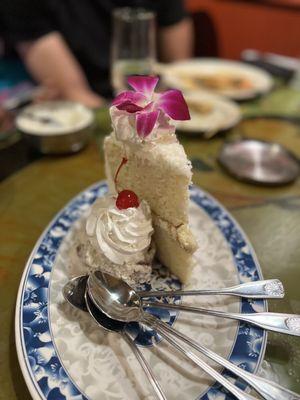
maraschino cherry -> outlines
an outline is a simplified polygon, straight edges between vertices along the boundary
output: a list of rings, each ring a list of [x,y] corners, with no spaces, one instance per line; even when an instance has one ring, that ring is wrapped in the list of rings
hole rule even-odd
[[[129,190],[123,190],[120,192],[118,192],[118,196],[116,200],[116,204],[117,208],[121,210],[123,209],[134,208],[138,208],[139,206],[139,201],[138,197],[133,191]],[[114,180],[116,186],[116,188],[118,184],[117,179],[118,175],[122,167],[126,164],[128,160],[124,157],[123,158],[119,166],[115,175]]]
[[[139,201],[138,197],[133,191],[129,190],[122,190],[118,195],[116,202],[116,205],[118,209],[123,210],[121,209],[134,208],[138,208],[139,206]]]

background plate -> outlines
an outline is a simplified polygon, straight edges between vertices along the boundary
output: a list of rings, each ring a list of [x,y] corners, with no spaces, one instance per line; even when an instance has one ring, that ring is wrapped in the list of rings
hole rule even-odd
[[[200,91],[190,92],[185,95],[185,99],[189,107],[191,119],[187,121],[178,121],[176,127],[181,131],[192,134],[206,133],[210,136],[216,132],[229,129],[236,125],[241,119],[241,112],[239,106],[234,102],[222,96],[217,95],[207,91]]]
[[[104,332],[93,323],[87,314],[71,308],[63,301],[61,290],[70,273],[70,266],[73,262],[70,256],[77,230],[82,222],[82,218],[95,199],[107,192],[106,182],[101,182],[89,188],[77,196],[57,215],[44,232],[35,247],[26,266],[19,289],[16,310],[16,343],[20,365],[33,399],[62,400],[73,400],[94,399],[109,400],[146,398],[151,395],[151,389],[134,357],[127,346],[118,335]],[[241,229],[228,213],[211,197],[196,187],[192,187],[190,194],[191,199],[190,214],[192,228],[199,242],[198,264],[193,273],[188,288],[211,287],[220,287],[242,282],[261,279],[261,271],[250,244]],[[183,332],[249,371],[255,371],[261,362],[265,349],[266,335],[262,330],[232,321],[211,317],[180,313],[177,318],[175,313],[163,312],[159,316]],[[134,324],[130,329],[145,356],[151,364],[169,400],[181,399],[226,400],[232,399],[216,385],[198,368],[189,363],[168,346],[151,330],[140,329]],[[267,305],[262,301],[242,300],[218,296],[189,298],[185,302],[231,311],[253,312],[264,311]],[[155,288],[181,286],[177,279],[166,274],[164,267],[157,265],[151,284]]]
[[[270,74],[261,69],[245,63],[234,61],[209,58],[199,58],[190,60],[175,62],[165,68],[161,68],[162,75],[164,83],[169,87],[176,88],[184,91],[185,94],[188,91],[195,91],[201,89],[207,89],[207,87],[197,84],[192,77],[211,76],[209,77],[220,76],[230,76],[245,79],[251,83],[251,88],[219,88],[211,91],[225,96],[235,100],[246,100],[267,92],[273,87],[273,80]]]

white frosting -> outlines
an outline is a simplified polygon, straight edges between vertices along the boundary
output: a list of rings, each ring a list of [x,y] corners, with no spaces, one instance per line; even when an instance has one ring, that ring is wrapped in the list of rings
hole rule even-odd
[[[166,114],[160,113],[152,132],[148,136],[144,138],[140,138],[137,133],[136,128],[136,115],[133,113],[129,113],[123,110],[119,110],[115,105],[110,108],[110,113],[112,124],[117,140],[129,144],[134,144],[162,142],[172,142],[176,141],[175,130],[175,126],[171,124],[171,120]]]
[[[116,198],[107,196],[96,201],[92,207],[91,212],[87,219],[86,226],[86,231],[88,236],[95,238],[101,252],[112,262],[120,265],[128,262],[135,263],[144,261],[151,242],[151,236],[153,232],[150,209],[148,205],[145,201],[141,202],[138,208],[130,208],[121,210],[116,207]]]
[[[128,158],[137,157],[143,162],[147,163],[148,162],[158,165],[163,165],[166,176],[169,173],[181,175],[186,175],[191,181],[192,177],[192,167],[191,163],[188,159],[183,146],[180,144],[175,135],[174,136],[174,141],[169,141],[149,142],[141,144],[134,144],[126,143],[125,147],[123,142],[117,139],[115,130],[110,135],[105,138],[105,143],[107,143],[112,142],[121,149]],[[106,156],[106,172],[108,179],[111,183],[110,188],[114,187],[113,180],[113,176],[108,165],[108,160]]]

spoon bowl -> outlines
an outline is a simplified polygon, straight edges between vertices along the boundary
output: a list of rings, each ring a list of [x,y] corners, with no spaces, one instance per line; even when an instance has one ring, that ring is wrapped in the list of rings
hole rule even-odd
[[[122,333],[123,329],[125,328],[126,324],[125,322],[118,321],[110,318],[102,312],[100,310],[93,302],[89,295],[87,289],[84,296],[84,298],[86,305],[88,311],[93,318],[97,324],[101,325],[106,331]]]
[[[85,297],[86,288],[87,284],[88,277],[87,275],[83,275],[81,276],[75,277],[68,281],[66,285],[63,288],[62,292],[65,300],[72,306],[83,311],[88,311],[86,304]]]
[[[143,311],[141,307],[141,300],[137,293],[124,281],[109,274],[97,270],[88,277],[87,284],[88,292],[91,299],[101,310],[106,315],[110,318],[125,322],[139,321],[142,315]]]
[[[115,320],[110,318],[102,312],[100,310],[93,302],[90,297],[87,290],[88,275],[82,275],[84,276],[73,277],[63,288],[63,295],[66,301],[72,306],[83,311],[89,312],[97,324],[101,325],[106,331],[110,331],[121,332],[124,328],[127,323]]]

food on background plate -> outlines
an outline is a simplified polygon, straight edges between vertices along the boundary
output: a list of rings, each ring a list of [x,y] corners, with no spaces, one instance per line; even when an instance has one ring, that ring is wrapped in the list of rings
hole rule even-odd
[[[239,89],[253,89],[254,87],[252,82],[247,78],[243,76],[235,74],[224,73],[220,73],[208,74],[190,74],[186,75],[182,73],[180,77],[186,85],[188,85],[192,89],[197,89],[201,88],[220,91],[226,90]]]
[[[197,99],[191,99],[187,101],[188,106],[191,113],[195,112],[195,113],[207,115],[214,111],[214,107],[212,103],[204,100],[200,101]]]
[[[160,94],[154,92],[159,78],[147,76],[128,77],[128,83],[135,90],[124,92],[117,96],[110,109],[113,131],[105,139],[104,144],[105,164],[110,193],[107,198],[96,201],[87,220],[85,230],[78,239],[78,255],[88,269],[94,268],[96,264],[101,268],[100,258],[105,257],[105,270],[120,276],[128,282],[142,283],[151,275],[149,269],[155,251],[159,260],[184,283],[188,281],[194,264],[193,255],[197,248],[197,243],[189,227],[188,209],[189,205],[189,187],[192,177],[191,165],[182,146],[178,141],[175,134],[175,127],[171,120],[186,120],[190,118],[188,108],[180,90],[169,90]]]
[[[185,98],[190,110],[191,119],[187,121],[178,121],[177,126],[178,130],[191,134],[197,134],[212,135],[220,131],[231,128],[239,122],[241,118],[241,112],[239,106],[234,102],[219,95],[203,90],[201,91],[190,92],[186,94]]]

